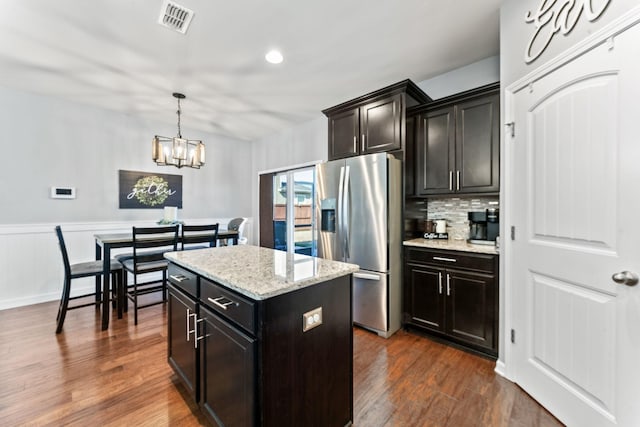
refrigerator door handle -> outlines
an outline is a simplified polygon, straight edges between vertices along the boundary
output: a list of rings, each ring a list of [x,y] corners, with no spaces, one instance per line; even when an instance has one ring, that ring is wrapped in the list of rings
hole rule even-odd
[[[344,216],[343,211],[344,182],[345,168],[343,165],[340,169],[340,174],[338,186],[338,191],[337,212],[336,241],[340,246],[341,242],[340,240],[344,233]],[[336,254],[340,253],[341,259],[345,259],[343,253],[337,251],[336,247]]]
[[[374,280],[379,281],[382,277],[378,274],[368,273],[356,272],[352,274],[354,278],[356,278],[368,280]]]
[[[350,188],[350,166],[347,165],[345,170],[343,198],[344,214],[343,218],[344,222],[344,238],[345,258],[347,262],[350,257],[350,244],[349,240],[350,234],[350,219],[349,210]]]

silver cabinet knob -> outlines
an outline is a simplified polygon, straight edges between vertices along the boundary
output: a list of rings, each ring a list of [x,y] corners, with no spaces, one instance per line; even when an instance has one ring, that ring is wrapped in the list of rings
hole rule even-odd
[[[637,284],[639,280],[638,275],[633,272],[626,271],[622,271],[612,275],[612,280],[619,284],[624,284],[628,286],[633,286]]]

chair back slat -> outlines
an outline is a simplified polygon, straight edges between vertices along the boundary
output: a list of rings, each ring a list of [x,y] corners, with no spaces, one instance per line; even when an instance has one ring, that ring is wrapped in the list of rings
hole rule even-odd
[[[151,227],[133,227],[133,256],[134,268],[136,272],[141,264],[159,261],[163,261],[165,252],[177,251],[178,233],[178,224],[173,226]]]
[[[59,244],[63,260],[66,275],[70,275],[71,268],[67,250],[61,228],[58,224],[55,229]]]
[[[182,244],[181,248],[184,250],[186,244],[204,243],[208,243],[209,247],[214,247],[216,246],[219,227],[218,223],[214,224],[202,225],[182,225],[182,229],[181,240]]]

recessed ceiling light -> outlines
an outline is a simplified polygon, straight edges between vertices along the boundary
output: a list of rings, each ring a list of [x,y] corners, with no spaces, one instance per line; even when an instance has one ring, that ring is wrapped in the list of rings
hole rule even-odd
[[[282,62],[283,60],[283,55],[277,50],[270,50],[265,56],[266,61],[273,64],[278,64]]]

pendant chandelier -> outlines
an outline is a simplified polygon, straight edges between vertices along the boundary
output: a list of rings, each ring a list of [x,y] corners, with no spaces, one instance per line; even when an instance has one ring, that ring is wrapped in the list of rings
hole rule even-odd
[[[190,140],[182,138],[180,122],[181,115],[180,100],[186,98],[185,94],[177,93],[173,93],[173,97],[177,98],[178,106],[177,114],[179,119],[177,121],[178,133],[177,137],[170,138],[156,135],[153,139],[152,144],[152,158],[159,166],[174,166],[178,168],[189,167],[199,169],[205,162],[205,145],[199,140]]]

